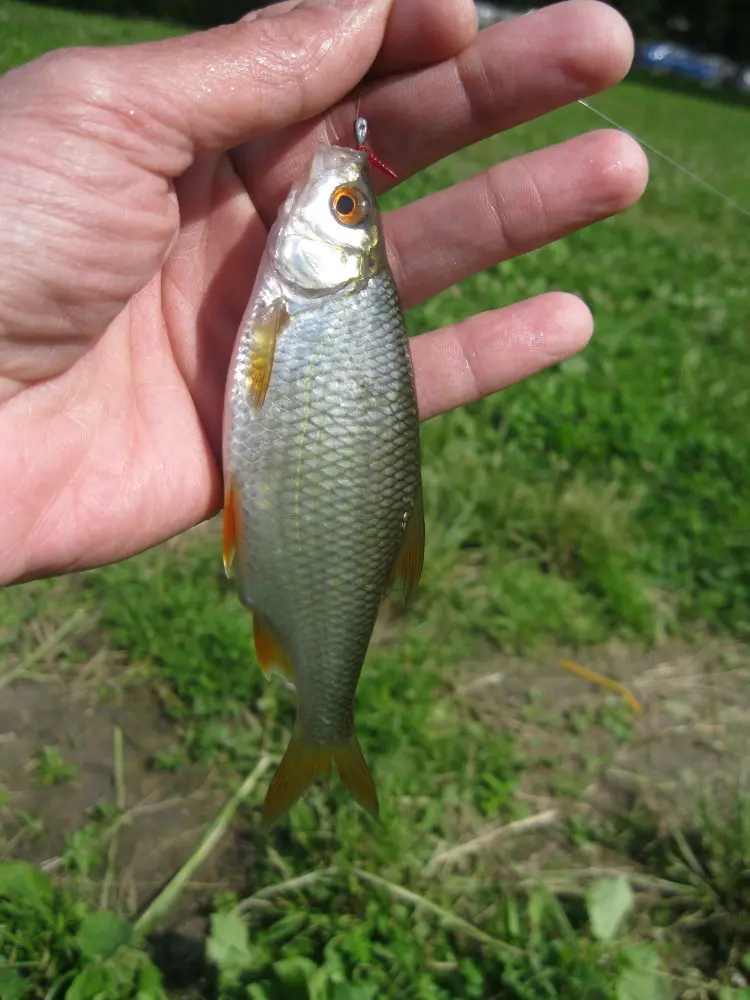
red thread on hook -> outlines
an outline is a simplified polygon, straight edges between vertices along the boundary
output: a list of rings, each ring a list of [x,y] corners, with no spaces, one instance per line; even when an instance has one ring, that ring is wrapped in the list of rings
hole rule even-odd
[[[378,168],[394,180],[398,180],[396,173],[389,167],[378,157],[374,153],[367,149],[365,145],[357,145],[356,148],[360,151],[366,152],[370,163]]]

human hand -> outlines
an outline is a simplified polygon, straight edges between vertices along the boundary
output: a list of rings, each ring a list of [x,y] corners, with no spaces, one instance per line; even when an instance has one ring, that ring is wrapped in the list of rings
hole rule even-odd
[[[0,78],[0,220],[0,583],[91,567],[130,556],[214,514],[222,503],[220,446],[223,393],[229,357],[271,220],[316,140],[349,143],[357,100],[377,137],[377,152],[403,179],[458,148],[612,85],[626,73],[632,57],[632,36],[619,14],[594,0],[571,0],[477,34],[473,4],[466,0],[309,0],[278,5],[237,24],[162,42],[111,49],[62,49]],[[498,165],[479,176],[391,213],[385,219],[389,257],[407,309],[494,262],[538,247],[627,207],[640,196],[646,180],[646,160],[636,142],[619,132],[602,130]],[[426,418],[498,390],[570,355],[587,343],[593,323],[584,303],[564,293],[549,293],[412,340],[421,416]]]

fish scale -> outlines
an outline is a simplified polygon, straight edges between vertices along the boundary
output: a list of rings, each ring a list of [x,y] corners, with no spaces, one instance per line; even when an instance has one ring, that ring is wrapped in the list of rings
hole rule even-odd
[[[403,536],[404,516],[411,509],[418,478],[418,419],[413,393],[409,350],[401,322],[394,281],[388,274],[376,276],[362,291],[298,313],[279,339],[262,421],[254,420],[246,397],[247,418],[237,420],[232,448],[239,477],[258,486],[243,490],[242,507],[248,550],[252,555],[252,577],[241,581],[243,600],[265,619],[296,664],[295,679],[305,714],[318,721],[311,740],[322,743],[348,735],[350,712],[333,714],[325,709],[333,701],[351,699],[359,676],[351,674],[351,658],[364,659],[387,578]],[[283,549],[284,576],[277,574],[279,548]],[[337,374],[333,397],[327,373]]]

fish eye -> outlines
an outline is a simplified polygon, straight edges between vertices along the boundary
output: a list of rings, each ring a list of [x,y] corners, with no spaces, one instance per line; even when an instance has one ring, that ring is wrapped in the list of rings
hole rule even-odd
[[[367,214],[368,206],[365,198],[356,188],[348,186],[341,186],[334,191],[331,200],[332,211],[337,220],[347,226],[354,226],[361,222]]]

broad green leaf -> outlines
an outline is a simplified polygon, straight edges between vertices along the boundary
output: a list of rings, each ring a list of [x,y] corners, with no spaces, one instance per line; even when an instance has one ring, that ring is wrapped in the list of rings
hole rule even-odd
[[[657,970],[662,968],[661,958],[657,950],[653,945],[645,942],[635,942],[622,949],[622,953],[630,967],[637,970]]]
[[[668,976],[655,970],[649,969],[640,970],[634,969],[626,969],[618,976],[616,987],[616,1000],[672,1000],[673,995]]]
[[[138,975],[138,991],[136,995],[136,1000],[167,1000],[167,996],[163,988],[163,982],[160,970],[151,962],[145,962],[140,969]]]
[[[296,956],[282,959],[274,963],[273,970],[282,989],[283,1000],[311,1000],[311,992],[310,985],[313,978],[318,971],[318,966],[309,958],[302,956]]]
[[[113,985],[110,977],[105,969],[92,966],[84,970],[76,976],[65,995],[65,1000],[112,1000]]]
[[[598,879],[589,886],[586,893],[586,905],[592,933],[597,940],[609,941],[615,938],[623,920],[633,907],[634,897],[626,876],[619,876],[615,878],[606,878]]]
[[[229,980],[236,980],[242,972],[249,970],[253,963],[253,953],[250,945],[247,925],[241,917],[231,913],[213,913],[211,920],[211,933],[206,946],[209,960],[217,966],[222,976]]]
[[[54,897],[54,889],[52,884],[36,867],[21,861],[0,862],[0,897],[5,897],[14,901],[39,908],[48,908],[52,904]]]
[[[12,969],[0,969],[0,1000],[22,1000],[28,995],[32,988],[30,983],[24,980],[16,970]]]
[[[132,925],[109,910],[87,914],[76,936],[77,943],[83,954],[88,958],[95,958],[106,959],[114,955],[121,946],[134,943],[135,934]]]
[[[309,1000],[329,1000],[330,996],[329,989],[331,982],[330,970],[326,965],[318,968],[311,976],[308,984],[309,994]]]
[[[379,993],[379,988],[377,984],[362,982],[355,983],[337,984],[332,993],[332,1000],[375,1000]]]
[[[295,935],[305,926],[308,921],[308,917],[306,913],[302,912],[295,912],[287,915],[280,919],[268,929],[264,935],[264,939],[266,943],[275,943]]]

